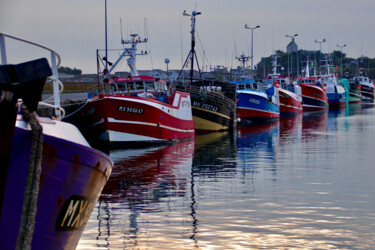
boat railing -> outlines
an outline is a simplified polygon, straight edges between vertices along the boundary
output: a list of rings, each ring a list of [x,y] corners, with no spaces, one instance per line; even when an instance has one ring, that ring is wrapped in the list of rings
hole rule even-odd
[[[57,68],[61,65],[61,58],[59,54],[53,50],[43,45],[24,39],[13,36],[0,32],[0,46],[1,60],[1,64],[7,64],[8,62],[7,58],[5,38],[14,40],[34,46],[41,48],[50,52],[51,62],[52,76],[48,78],[53,84],[53,96],[52,97],[40,102],[38,104],[54,108],[55,112],[55,119],[60,120],[64,117],[65,113],[64,109],[61,108],[60,99],[60,95],[63,90],[63,83],[59,80]],[[46,102],[53,97],[54,101],[54,105]]]
[[[174,95],[174,91],[170,90],[162,91],[152,90],[152,91],[145,89],[141,89],[129,91],[125,90],[120,90],[115,87],[115,85],[106,84],[102,84],[100,85],[93,86],[87,88],[87,95],[88,99],[96,98],[97,97],[101,94],[107,95],[122,96],[135,96],[157,100],[161,102],[171,104],[171,99]]]
[[[192,85],[188,85],[184,87],[180,85],[177,85],[177,90],[186,91],[184,92],[189,92],[192,98],[194,99],[198,99],[203,101],[205,100],[210,102],[211,104],[219,106],[223,106],[228,109],[231,110],[235,108],[235,102],[227,97],[222,93],[214,90],[208,90],[205,88],[200,88],[202,87]]]

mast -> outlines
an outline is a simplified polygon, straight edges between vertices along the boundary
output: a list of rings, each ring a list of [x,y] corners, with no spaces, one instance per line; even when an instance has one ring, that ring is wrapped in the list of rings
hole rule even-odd
[[[272,62],[272,75],[279,75],[277,72],[277,66],[281,66],[277,64],[277,56],[278,56],[276,52],[274,55],[273,54],[274,60]]]
[[[243,54],[238,57],[235,58],[242,64],[242,70],[241,70],[243,75],[245,75],[245,64],[248,60],[249,62],[250,57],[248,56],[246,56]]]
[[[187,10],[184,10],[183,15],[186,16],[190,16],[191,18],[191,49],[180,72],[178,77],[177,80],[179,79],[186,64],[189,58],[191,59],[190,79],[190,83],[191,82],[193,81],[194,59],[194,57],[197,63],[198,70],[200,74],[200,78],[202,79],[201,71],[200,70],[198,61],[195,50],[195,30],[196,16],[201,14],[201,12],[199,12],[193,11],[191,15],[187,14],[186,11]]]

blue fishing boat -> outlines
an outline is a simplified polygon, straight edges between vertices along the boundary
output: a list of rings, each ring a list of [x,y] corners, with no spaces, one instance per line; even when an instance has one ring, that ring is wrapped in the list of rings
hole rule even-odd
[[[273,82],[267,84],[263,82],[256,81],[250,76],[241,76],[241,79],[230,83],[236,85],[237,111],[239,122],[243,124],[259,123],[270,122],[277,120],[280,116],[279,99],[279,94],[278,89]],[[244,54],[240,57],[243,61]]]
[[[75,126],[58,120],[64,115],[59,105],[59,90],[55,87],[55,119],[38,117],[35,113],[47,78],[53,81],[54,86],[59,87],[57,72],[60,59],[57,53],[41,45],[12,36],[0,33],[1,60],[0,71],[0,135],[1,141],[0,148],[0,249],[75,249],[77,243],[103,188],[107,181],[111,172],[113,164],[109,157],[103,153],[90,147],[86,140]],[[11,41],[16,40],[39,47],[37,51],[45,48],[51,55],[52,70],[47,59],[42,58],[17,64],[7,64],[5,37]]]

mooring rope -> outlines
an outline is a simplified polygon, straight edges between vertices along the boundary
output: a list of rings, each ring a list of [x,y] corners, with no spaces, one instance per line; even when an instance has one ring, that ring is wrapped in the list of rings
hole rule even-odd
[[[37,208],[37,204],[39,189],[39,185],[41,172],[41,168],[43,145],[43,134],[42,127],[36,118],[34,113],[30,113],[23,104],[21,108],[21,113],[26,122],[30,124],[31,128],[31,146],[29,164],[28,172],[24,196],[23,208],[20,227],[19,233],[18,235],[16,249],[31,249],[32,242],[35,223],[36,212]]]

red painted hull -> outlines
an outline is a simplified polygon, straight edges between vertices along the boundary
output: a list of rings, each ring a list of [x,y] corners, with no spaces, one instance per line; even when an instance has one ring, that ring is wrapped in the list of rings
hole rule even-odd
[[[239,108],[237,109],[238,115],[239,117],[252,118],[279,118],[279,114],[274,112],[268,112],[259,110],[249,109]]]
[[[302,90],[303,108],[304,111],[321,111],[325,110],[329,107],[328,100],[327,96],[324,90],[318,86],[309,84],[300,84]]]
[[[282,117],[286,117],[295,116],[302,113],[303,109],[302,101],[300,101],[292,94],[290,92],[283,89],[279,89],[280,110],[280,116]]]
[[[101,96],[91,100],[85,105],[83,116],[84,118],[80,125],[83,132],[89,132],[89,137],[114,143],[131,142],[159,142],[171,140],[181,140],[195,137],[194,126],[194,122],[192,117],[191,108],[190,93],[176,91],[171,105],[155,100],[133,96],[127,96],[115,95]]]

